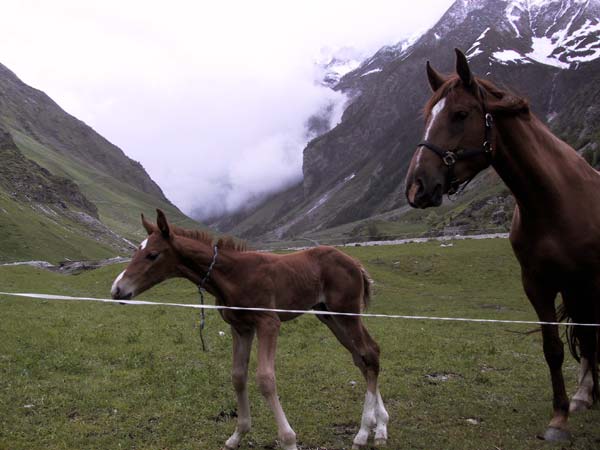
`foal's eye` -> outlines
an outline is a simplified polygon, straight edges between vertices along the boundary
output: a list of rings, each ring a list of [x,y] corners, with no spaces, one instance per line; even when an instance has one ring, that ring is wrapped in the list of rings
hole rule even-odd
[[[467,118],[468,114],[468,112],[466,111],[459,111],[455,113],[455,118],[458,120],[463,120]]]
[[[153,261],[154,260],[156,260],[159,255],[159,253],[157,252],[150,252],[147,256],[146,254],[146,258]]]

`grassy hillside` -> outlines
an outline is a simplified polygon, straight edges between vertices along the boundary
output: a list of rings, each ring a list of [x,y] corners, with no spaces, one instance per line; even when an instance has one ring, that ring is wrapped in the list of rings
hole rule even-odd
[[[208,354],[201,351],[197,327],[199,311],[175,308],[32,300],[0,296],[0,421],[0,447],[13,450],[134,448],[139,449],[219,449],[235,427],[235,398],[230,381],[231,335],[216,311],[207,313]],[[381,390],[390,415],[388,449],[401,450],[561,449],[586,450],[598,448],[600,412],[597,408],[571,418],[572,443],[556,445],[539,441],[535,436],[542,432],[551,414],[551,390],[539,334],[523,335],[529,326],[367,319],[365,324],[382,348]],[[452,247],[441,248],[438,243],[385,247],[364,247],[345,250],[361,259],[375,280],[375,295],[369,312],[529,320],[536,318],[521,289],[518,267],[506,240],[456,241]],[[349,355],[318,320],[307,316],[283,325],[278,346],[277,377],[281,402],[304,450],[339,450],[349,448],[359,425],[365,386]],[[73,295],[107,296],[112,280],[123,268],[119,265],[71,276],[25,267],[0,267],[0,291],[32,291]],[[257,355],[252,351],[249,382],[253,427],[242,448],[274,449],[276,433],[273,419],[254,382]],[[195,286],[176,279],[150,290],[143,298],[164,301],[198,303]],[[564,370],[568,392],[575,392],[577,370],[575,362],[568,356]]]
[[[68,259],[75,260],[100,259],[115,256],[115,250],[110,245],[95,240],[90,231],[79,222],[63,216],[48,214],[49,208],[44,211],[37,209],[33,205],[17,202],[4,192],[0,190],[0,256],[0,262],[6,262],[28,260],[43,260],[55,263]]]
[[[151,217],[155,216],[155,208],[163,209],[172,222],[183,227],[200,227],[198,223],[190,219],[169,202],[137,189],[123,180],[99,171],[83,162],[63,155],[56,151],[41,144],[33,139],[18,131],[12,130],[15,141],[21,151],[29,158],[56,174],[75,181],[86,196],[90,200],[97,206],[100,218],[111,230],[130,239],[137,239],[143,236],[139,214],[143,212]]]
[[[131,253],[132,242],[137,243],[143,236],[140,218],[142,211],[152,217],[157,207],[163,209],[175,224],[196,228],[201,225],[187,217],[165,197],[161,189],[147,174],[141,164],[128,158],[123,151],[109,142],[84,123],[64,111],[44,93],[23,83],[14,73],[0,64],[0,233],[0,262],[34,259],[41,259],[56,262],[66,259],[92,259]]]

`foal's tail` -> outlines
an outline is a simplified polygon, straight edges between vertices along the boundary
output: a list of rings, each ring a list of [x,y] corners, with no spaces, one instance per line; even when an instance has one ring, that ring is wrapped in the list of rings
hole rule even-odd
[[[373,281],[368,273],[365,268],[361,264],[360,268],[363,280],[363,311],[368,308],[371,298],[371,285]]]

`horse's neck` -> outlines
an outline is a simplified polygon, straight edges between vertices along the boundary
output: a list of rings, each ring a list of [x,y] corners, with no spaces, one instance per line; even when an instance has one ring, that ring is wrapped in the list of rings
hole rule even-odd
[[[512,192],[522,212],[539,212],[545,215],[559,212],[572,185],[569,181],[579,176],[582,169],[582,160],[569,146],[557,138],[535,116],[529,118],[511,117],[498,119],[496,123],[498,135],[496,152],[493,165],[495,169]]]

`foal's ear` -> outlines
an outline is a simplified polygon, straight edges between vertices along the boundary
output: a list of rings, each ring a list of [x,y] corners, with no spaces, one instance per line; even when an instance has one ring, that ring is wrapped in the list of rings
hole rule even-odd
[[[153,233],[155,230],[155,226],[151,223],[146,220],[144,215],[142,212],[141,217],[141,218],[143,226],[149,235]]]
[[[163,211],[159,209],[157,209],[157,226],[164,238],[168,238],[170,234],[170,231],[168,223],[165,215]]]
[[[437,91],[444,83],[446,81],[442,75],[440,74],[431,66],[429,61],[427,61],[426,66],[427,74],[429,83],[431,88],[433,92]]]
[[[473,78],[467,59],[463,53],[457,48],[455,48],[456,56],[457,57],[456,62],[456,71],[463,83],[467,87],[471,87],[473,83]]]

